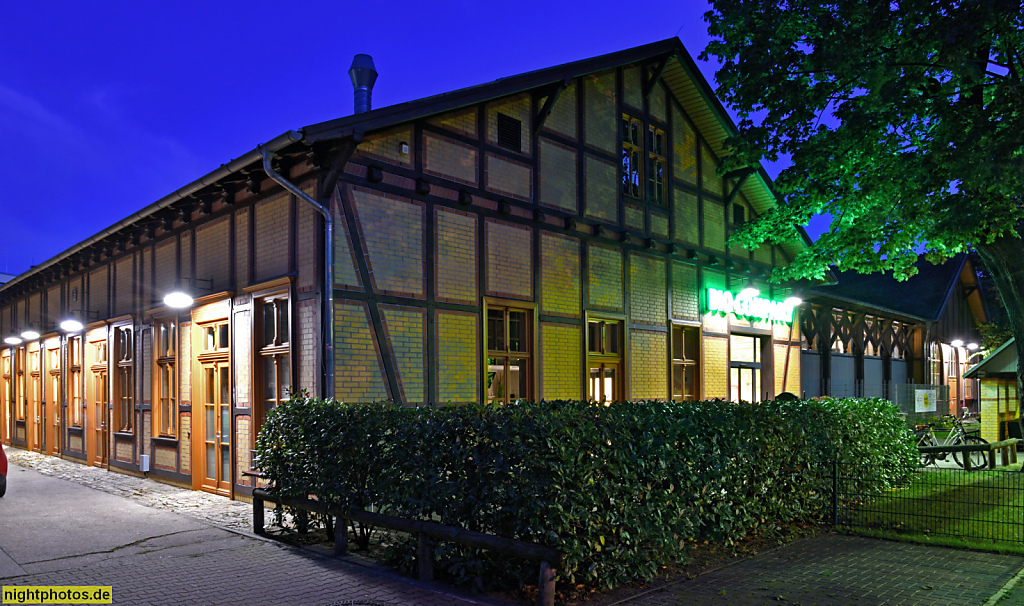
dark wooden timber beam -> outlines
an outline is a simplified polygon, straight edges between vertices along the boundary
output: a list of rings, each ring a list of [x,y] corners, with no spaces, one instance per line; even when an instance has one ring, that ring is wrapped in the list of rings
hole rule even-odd
[[[654,70],[651,74],[645,85],[644,94],[645,98],[649,96],[673,56],[672,54],[663,57],[655,66]]]
[[[734,199],[748,178],[754,173],[754,169],[748,168],[749,169],[744,169],[727,174],[724,178],[728,184],[730,176],[738,177],[736,184],[728,194],[725,199],[725,205],[728,206]]]
[[[558,83],[553,88],[547,95],[547,99],[535,118],[534,125],[534,136],[539,133],[544,123],[553,110],[555,104],[563,91],[572,83],[571,78],[568,78]]]

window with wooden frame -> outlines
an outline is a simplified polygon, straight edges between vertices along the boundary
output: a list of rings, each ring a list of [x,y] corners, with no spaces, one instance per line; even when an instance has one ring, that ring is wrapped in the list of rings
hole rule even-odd
[[[647,144],[647,175],[649,202],[660,205],[665,205],[664,186],[664,168],[666,164],[666,157],[665,153],[666,139],[664,131],[651,126],[647,130],[648,135]]]
[[[508,307],[487,307],[486,342],[487,367],[486,380],[486,398],[488,402],[496,404],[507,404],[518,399],[532,399],[533,310]]]
[[[624,113],[621,120],[622,156],[622,193],[633,198],[641,198],[643,193],[642,186],[643,170],[642,165],[644,153],[643,148],[643,137],[644,127],[641,121]]]
[[[697,401],[700,397],[699,381],[700,337],[700,327],[695,326],[673,325],[672,330],[672,400],[677,401]]]
[[[116,383],[115,405],[113,412],[112,426],[117,432],[129,433],[133,432],[134,408],[133,330],[131,326],[115,327]]]
[[[178,357],[178,322],[176,317],[156,319],[154,328],[156,379],[154,386],[154,424],[157,434],[161,437],[173,438],[177,437],[178,414],[177,379]]]
[[[82,338],[78,336],[68,338],[68,391],[67,398],[69,410],[68,415],[68,422],[71,427],[82,428],[82,358],[83,354],[82,347]]]
[[[292,387],[291,356],[291,320],[290,299],[287,291],[258,297],[257,302],[257,344],[256,361],[259,371],[259,399],[260,405],[255,412],[257,433],[268,413],[288,398]]]
[[[14,362],[14,368],[15,384],[20,387],[15,389],[21,392],[24,391],[25,352],[24,347],[16,350]],[[16,407],[15,416],[16,420],[24,421],[26,418],[27,401],[23,392],[16,395]]]
[[[209,323],[203,326],[201,335],[202,345],[202,352],[207,353],[225,352],[230,350],[230,333],[228,321],[226,319],[222,321]]]
[[[588,384],[588,400],[609,404],[623,399],[623,320],[591,318],[588,319],[587,344]]]
[[[56,406],[49,410],[59,410],[61,389],[61,350],[58,342],[51,341],[52,347],[48,346],[47,351],[48,363],[47,370],[49,377],[49,389],[47,393],[47,399],[52,406],[55,402]],[[57,418],[49,420],[51,425],[59,425],[59,413]]]
[[[10,409],[9,407],[14,395],[12,391],[13,379],[11,364],[11,354],[8,350],[0,356],[0,379],[2,379],[0,395],[0,408],[5,415]],[[6,425],[0,430],[6,430]],[[2,437],[7,438],[6,433]]]

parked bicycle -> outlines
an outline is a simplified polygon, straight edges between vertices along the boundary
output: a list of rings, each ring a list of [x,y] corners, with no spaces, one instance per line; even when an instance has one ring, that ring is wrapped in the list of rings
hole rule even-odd
[[[987,441],[976,435],[968,434],[960,419],[952,415],[944,415],[943,418],[952,421],[953,427],[946,437],[940,441],[936,436],[934,430],[935,423],[919,424],[915,426],[913,431],[917,439],[917,446],[951,446],[979,444],[987,444]],[[979,451],[971,452],[952,452],[953,458],[957,465],[968,470],[981,469],[987,465],[985,452]],[[944,452],[940,453],[921,453],[921,459],[922,467],[933,464],[938,460],[945,461],[950,453]]]

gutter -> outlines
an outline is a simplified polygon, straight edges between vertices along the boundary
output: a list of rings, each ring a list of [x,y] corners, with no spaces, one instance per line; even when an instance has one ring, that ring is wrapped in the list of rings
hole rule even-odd
[[[54,265],[76,253],[165,208],[220,180],[229,175],[236,173],[253,163],[260,161],[262,149],[275,152],[303,139],[302,133],[290,130],[240,157],[233,160],[202,177],[149,205],[63,252],[21,274],[0,286],[0,292],[28,278],[33,275]]]
[[[323,217],[325,228],[324,255],[324,288],[322,316],[324,323],[325,366],[323,370],[324,382],[321,392],[324,397],[333,392],[334,356],[334,278],[333,255],[333,218],[331,212],[291,182],[274,170],[271,163],[275,151],[269,145],[257,147],[262,158],[263,169],[270,178],[299,199],[307,203]],[[296,134],[301,138],[301,134]]]

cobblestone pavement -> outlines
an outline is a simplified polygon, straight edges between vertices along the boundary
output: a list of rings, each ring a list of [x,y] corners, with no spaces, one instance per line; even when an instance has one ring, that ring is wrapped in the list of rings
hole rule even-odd
[[[115,604],[287,604],[410,605],[427,606],[484,604],[498,606],[500,601],[463,595],[438,583],[420,583],[391,573],[379,566],[349,556],[337,559],[217,526],[247,527],[251,506],[122,474],[113,473],[14,449],[6,449],[11,462],[11,488],[0,502],[0,585],[8,588],[69,585],[112,586]]]
[[[213,494],[180,488],[145,478],[108,471],[104,469],[16,448],[4,448],[10,463],[35,470],[45,475],[64,479],[134,501],[145,506],[170,511],[206,522],[220,527],[238,531],[252,532],[252,506],[246,502],[235,501]]]
[[[967,551],[839,535],[823,535],[797,541],[782,548],[673,585],[619,602],[633,605],[698,605],[709,604],[738,605],[786,604],[790,606],[833,605],[984,605],[1018,573],[1024,563],[1024,557]]]

